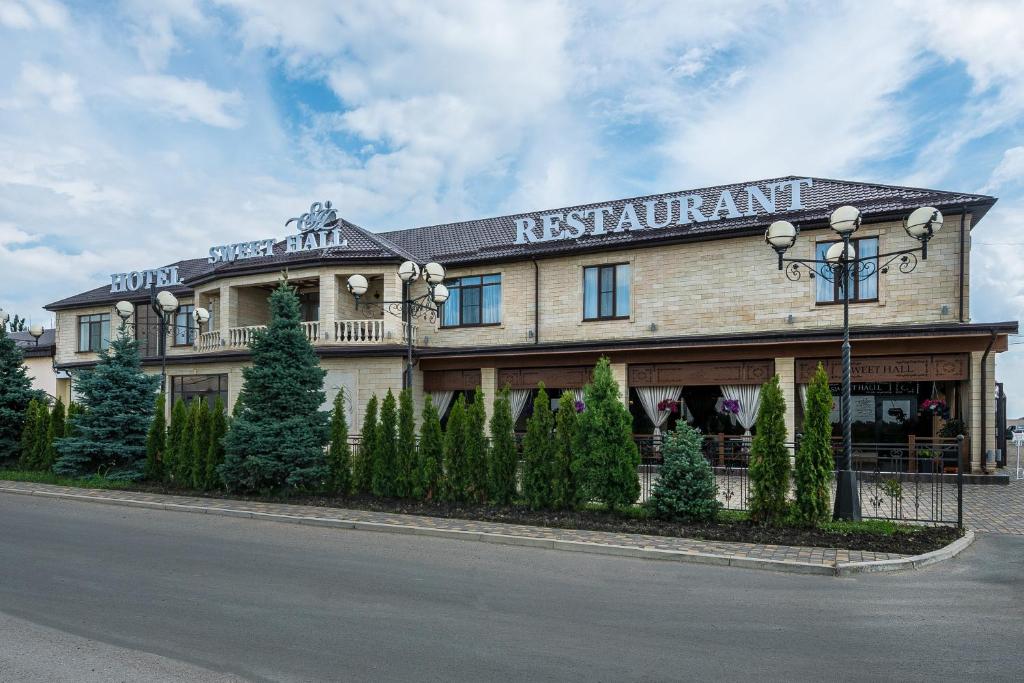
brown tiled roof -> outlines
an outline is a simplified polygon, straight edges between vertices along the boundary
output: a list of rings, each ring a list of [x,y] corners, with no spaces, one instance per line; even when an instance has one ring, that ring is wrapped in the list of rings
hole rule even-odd
[[[655,201],[655,221],[664,222],[668,205],[664,200],[685,195],[698,195],[703,199],[702,210],[708,214],[724,190],[730,190],[744,211],[745,187],[753,185],[763,188],[772,183],[802,179],[802,175],[782,177],[503,216],[378,233],[374,233],[342,219],[342,230],[349,246],[309,252],[285,253],[285,240],[275,243],[273,256],[210,265],[205,258],[177,262],[179,273],[186,285],[170,289],[176,294],[189,294],[195,285],[220,277],[248,272],[265,272],[288,266],[314,265],[342,261],[438,261],[447,266],[532,258],[582,251],[628,248],[670,241],[714,239],[760,232],[770,220],[788,219],[802,228],[826,226],[829,213],[840,204],[853,204],[861,210],[866,222],[900,217],[921,206],[930,205],[950,214],[964,206],[973,212],[975,225],[996,201],[992,196],[819,178],[812,178],[812,187],[801,187],[802,209],[794,211],[780,210],[768,217],[763,214],[652,229],[584,236],[579,239],[517,244],[515,218],[530,217],[540,226],[542,215],[612,206],[615,218],[625,203],[632,202],[641,218],[645,212],[644,202]],[[46,308],[52,310],[114,302],[127,296],[112,294],[107,285],[49,304]],[[140,292],[126,298],[142,299],[147,295]],[[780,194],[780,203],[788,201],[789,192]]]

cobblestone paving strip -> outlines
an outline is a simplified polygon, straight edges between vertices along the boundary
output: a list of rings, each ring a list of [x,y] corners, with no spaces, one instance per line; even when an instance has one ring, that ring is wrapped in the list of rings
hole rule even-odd
[[[837,563],[878,561],[905,558],[902,554],[820,548],[712,541],[610,532],[560,529],[501,523],[275,503],[219,499],[138,492],[73,488],[36,483],[0,481],[0,491],[71,495],[86,499],[132,501],[155,505],[173,505],[208,510],[229,510],[245,513],[281,515],[301,519],[320,519],[461,532],[487,534],[491,536],[577,542],[632,549],[657,550],[679,553],[759,560],[834,568]]]

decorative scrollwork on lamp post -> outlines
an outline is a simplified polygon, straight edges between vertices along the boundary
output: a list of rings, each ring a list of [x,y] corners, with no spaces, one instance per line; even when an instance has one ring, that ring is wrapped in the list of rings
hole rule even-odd
[[[877,273],[887,273],[894,263],[901,273],[911,273],[918,265],[918,252],[922,261],[927,260],[928,242],[942,226],[943,218],[940,211],[932,207],[921,207],[912,212],[902,224],[908,235],[920,242],[920,247],[858,257],[850,238],[861,225],[862,217],[858,208],[846,205],[835,209],[830,216],[830,227],[841,239],[826,250],[825,259],[807,259],[785,258],[785,252],[795,244],[799,230],[789,221],[775,221],[766,229],[765,242],[777,252],[778,268],[791,281],[799,281],[804,271],[810,280],[819,276],[837,285],[842,293],[843,313],[842,376],[841,416],[843,428],[843,455],[836,473],[837,485],[834,512],[835,519],[859,520],[861,515],[856,476],[852,467],[851,364],[849,311],[850,287],[853,282],[866,280]]]

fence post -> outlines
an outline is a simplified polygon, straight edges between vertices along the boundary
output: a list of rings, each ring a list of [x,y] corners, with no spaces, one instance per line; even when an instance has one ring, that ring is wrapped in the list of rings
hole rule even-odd
[[[965,441],[963,434],[957,437],[958,442],[960,463],[957,468],[957,529],[963,529],[963,495],[964,469],[963,464],[965,447],[964,449]]]
[[[918,471],[916,452],[916,435],[911,433],[908,437],[908,472],[915,473]]]
[[[718,433],[716,436],[718,443],[719,467],[725,467],[725,450],[724,446],[725,438],[724,433]]]

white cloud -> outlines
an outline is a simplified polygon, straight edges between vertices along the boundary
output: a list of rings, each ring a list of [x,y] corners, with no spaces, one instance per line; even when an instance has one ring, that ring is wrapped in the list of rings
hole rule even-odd
[[[123,82],[123,93],[148,105],[155,111],[172,116],[182,121],[196,121],[221,128],[236,128],[241,126],[243,121],[236,113],[242,102],[242,95],[237,90],[225,91],[214,89],[203,81],[166,75],[132,76]]]
[[[53,0],[29,0],[22,2],[15,0],[0,0],[0,25],[15,29],[30,29],[38,26],[49,29],[62,29],[66,28],[68,17],[67,9],[60,3]]]
[[[1009,185],[1024,183],[1024,146],[1018,146],[1006,150],[1000,162],[992,172],[983,190],[987,192],[992,192]]]
[[[30,95],[42,97],[53,110],[62,113],[69,113],[78,108],[82,100],[78,87],[77,79],[70,74],[58,71],[37,63],[26,62],[22,65],[19,82]]]

